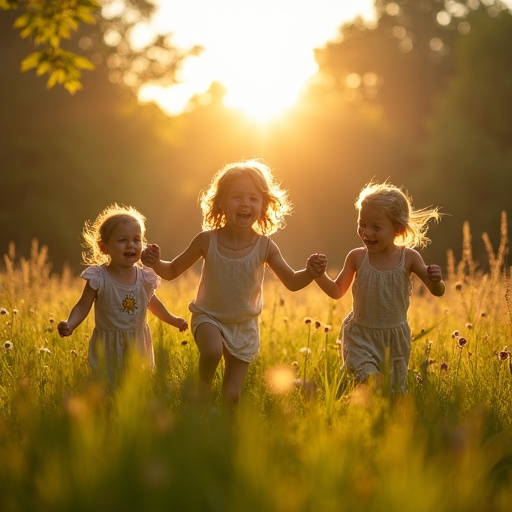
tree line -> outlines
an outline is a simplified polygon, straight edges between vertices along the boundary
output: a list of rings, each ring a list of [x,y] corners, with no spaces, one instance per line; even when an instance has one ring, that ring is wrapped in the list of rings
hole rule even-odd
[[[80,259],[80,231],[84,220],[93,216],[108,202],[117,201],[135,205],[148,217],[148,236],[162,245],[166,257],[174,256],[200,228],[200,213],[196,201],[198,193],[222,163],[243,157],[261,156],[272,166],[296,205],[285,231],[277,234],[292,263],[298,267],[312,250],[326,252],[333,265],[341,264],[342,255],[356,243],[354,199],[364,183],[375,177],[406,186],[418,206],[439,205],[447,215],[430,233],[434,243],[425,252],[443,266],[449,247],[460,253],[463,221],[468,221],[474,234],[476,255],[485,267],[485,249],[477,240],[485,230],[494,242],[499,239],[500,213],[510,208],[509,192],[512,188],[512,89],[512,15],[499,1],[376,1],[376,21],[372,24],[358,19],[340,27],[340,36],[315,52],[320,71],[295,110],[264,130],[222,105],[223,86],[214,83],[204,97],[194,99],[186,113],[169,119],[154,105],[140,105],[135,96],[138,80],[158,79],[164,68],[156,60],[135,80],[129,66],[140,56],[126,54],[127,29],[122,16],[79,27],[68,45],[95,64],[95,69],[81,74],[82,89],[73,95],[57,86],[47,90],[44,82],[32,72],[20,73],[20,63],[35,49],[30,38],[22,39],[13,25],[20,12],[0,11],[0,130],[1,179],[0,194],[0,252],[13,240],[21,254],[28,252],[32,237],[47,245],[56,268],[67,262],[76,268]],[[124,34],[115,47],[103,43],[105,23]],[[175,69],[186,55],[175,51],[167,64]],[[163,35],[154,44],[170,44]],[[138,53],[154,55],[146,48]]]

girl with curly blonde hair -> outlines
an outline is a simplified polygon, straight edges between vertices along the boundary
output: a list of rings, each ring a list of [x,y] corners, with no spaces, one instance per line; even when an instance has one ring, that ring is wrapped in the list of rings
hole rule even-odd
[[[260,160],[244,160],[226,165],[215,174],[208,188],[202,191],[199,198],[203,214],[203,231],[196,235],[186,250],[171,261],[160,261],[160,248],[156,245],[148,245],[141,260],[164,279],[173,280],[202,258],[203,264],[196,298],[188,305],[191,312],[191,328],[200,353],[199,362],[199,376],[202,389],[209,395],[216,370],[223,357],[225,362],[222,395],[227,406],[238,404],[249,365],[257,356],[260,344],[258,318],[262,310],[262,291],[265,269],[267,265],[288,289],[294,291],[302,289],[325,269],[314,254],[308,260],[305,268],[295,272],[285,261],[276,243],[267,236],[284,227],[285,217],[292,211],[287,192],[276,182],[270,167]]]
[[[105,371],[109,384],[114,385],[124,368],[128,353],[136,349],[150,368],[154,368],[154,356],[152,340],[146,317],[147,309],[161,320],[183,331],[188,328],[187,321],[170,313],[154,293],[161,280],[152,269],[143,267],[139,262],[145,240],[146,220],[140,212],[132,207],[114,203],[108,206],[92,221],[86,221],[82,234],[84,242],[83,261],[88,266],[80,275],[86,282],[81,297],[72,309],[67,319],[58,323],[58,332],[63,337],[70,336],[89,314],[94,303],[95,326],[89,341],[89,363],[94,371]]]

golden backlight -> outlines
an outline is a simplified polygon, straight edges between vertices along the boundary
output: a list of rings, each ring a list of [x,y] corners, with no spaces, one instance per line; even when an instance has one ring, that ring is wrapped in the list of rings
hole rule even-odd
[[[165,89],[151,85],[141,88],[140,101],[156,101],[167,113],[174,115],[183,112],[189,99],[194,95],[205,93],[213,81],[221,82],[226,88],[225,105],[263,121],[275,117],[294,104],[307,80],[317,71],[313,50],[336,38],[342,24],[358,16],[370,19],[373,15],[373,0],[159,0],[160,9],[152,27],[159,32],[172,32],[174,44],[183,48],[201,45],[206,49],[200,56],[188,59],[178,77],[181,83]]]

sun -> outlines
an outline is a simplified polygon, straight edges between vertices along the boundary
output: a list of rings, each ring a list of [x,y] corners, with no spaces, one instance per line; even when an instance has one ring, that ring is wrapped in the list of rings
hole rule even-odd
[[[373,14],[373,0],[177,0],[170,2],[159,0],[159,13],[154,22],[154,30],[158,32],[169,30],[173,33],[173,43],[179,46],[188,47],[199,44],[205,48],[204,53],[185,62],[178,77],[180,83],[164,89],[150,84],[142,88],[139,95],[140,101],[155,101],[170,115],[180,114],[185,110],[189,99],[208,90],[212,82],[220,82],[226,89],[224,101],[226,107],[235,109],[259,121],[272,120],[296,104],[306,81],[318,71],[314,56],[314,49],[337,37],[340,25],[358,15],[370,18]]]

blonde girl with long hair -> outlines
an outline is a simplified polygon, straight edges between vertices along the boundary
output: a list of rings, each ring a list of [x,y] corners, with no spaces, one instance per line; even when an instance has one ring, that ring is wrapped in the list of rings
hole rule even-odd
[[[335,300],[341,298],[352,285],[353,308],[343,321],[340,334],[342,354],[347,368],[353,372],[356,383],[365,383],[371,375],[384,375],[386,361],[389,361],[390,386],[394,393],[405,391],[411,344],[411,333],[407,319],[412,289],[411,274],[415,274],[434,296],[441,297],[445,291],[441,268],[437,264],[426,265],[422,257],[415,247],[422,248],[430,242],[426,235],[429,221],[438,221],[441,215],[436,207],[414,210],[411,197],[400,188],[388,182],[380,183],[372,181],[363,188],[354,204],[358,212],[357,232],[364,245],[350,251],[346,257],[342,270],[334,280],[325,273],[316,278],[316,282],[327,295]]]
[[[291,212],[291,205],[287,192],[280,187],[268,165],[260,160],[244,160],[226,165],[215,174],[209,186],[199,195],[203,216],[202,231],[194,237],[187,249],[171,261],[160,261],[160,248],[156,245],[148,245],[142,259],[145,264],[152,267],[160,277],[170,280],[175,279],[201,258],[203,262],[196,298],[190,303],[191,327],[199,352],[199,378],[203,396],[210,396],[212,382],[221,359],[224,358],[224,374],[222,386],[222,397],[228,406],[238,405],[242,388],[250,363],[257,357],[260,345],[258,318],[262,310],[262,287],[267,265],[287,288],[293,291],[302,289],[324,270],[325,265],[314,255],[309,258],[305,268],[295,271],[285,261],[278,246],[269,236],[284,226],[285,217]]]

